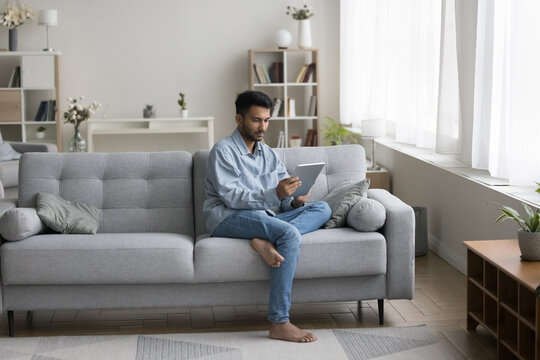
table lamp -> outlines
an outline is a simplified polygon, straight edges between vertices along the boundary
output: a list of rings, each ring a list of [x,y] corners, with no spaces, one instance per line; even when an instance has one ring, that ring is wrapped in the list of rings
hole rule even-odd
[[[47,34],[47,48],[42,50],[47,51],[54,51],[54,49],[50,47],[49,36],[49,26],[57,26],[58,24],[58,14],[57,10],[53,9],[47,9],[45,10],[40,10],[38,18],[38,24],[40,25],[44,25],[46,26]]]
[[[362,138],[366,138],[371,139],[372,143],[371,150],[371,155],[372,165],[367,170],[380,170],[380,166],[376,165],[375,154],[375,138],[380,137],[385,135],[385,123],[384,119],[367,119],[361,121],[361,130]]]

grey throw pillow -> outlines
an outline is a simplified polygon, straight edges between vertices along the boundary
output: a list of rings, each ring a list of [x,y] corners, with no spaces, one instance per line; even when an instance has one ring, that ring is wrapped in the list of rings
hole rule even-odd
[[[69,234],[96,234],[99,225],[99,221],[101,214],[101,210],[85,204],[77,202],[72,202],[65,200],[59,196],[45,193],[39,193],[37,199],[37,213],[40,218],[48,227],[57,232]]]
[[[21,154],[14,150],[12,146],[9,143],[5,142],[0,142],[0,161],[5,161],[16,160],[20,159],[21,155]]]
[[[0,218],[0,233],[3,239],[10,241],[18,241],[40,233],[46,230],[45,226],[38,216],[36,210],[32,208],[11,208],[2,214]]]
[[[354,228],[358,231],[367,232],[376,231],[384,225],[386,218],[386,211],[383,205],[379,202],[375,200],[366,198],[361,198],[350,210],[346,218],[347,225]]]
[[[323,226],[323,228],[334,228],[343,227],[346,222],[346,218],[349,211],[361,198],[366,196],[368,188],[369,188],[370,180],[366,178],[358,182],[350,181],[343,182],[330,191],[330,193],[324,198],[322,200],[328,203],[328,204],[332,210],[332,216]]]

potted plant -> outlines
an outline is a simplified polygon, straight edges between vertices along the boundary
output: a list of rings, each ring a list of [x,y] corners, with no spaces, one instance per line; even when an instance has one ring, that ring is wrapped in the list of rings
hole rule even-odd
[[[153,105],[149,104],[146,104],[144,109],[143,110],[143,118],[155,118],[156,114],[155,110]]]
[[[178,103],[181,108],[181,118],[187,118],[188,116],[188,111],[185,100],[185,94],[181,93],[179,93],[180,98],[178,101]]]
[[[325,146],[334,145],[340,145],[344,144],[357,143],[357,141],[353,134],[343,127],[343,125],[334,119],[326,115],[327,125],[323,128],[324,142]]]
[[[520,248],[522,260],[531,261],[540,261],[540,208],[534,212],[527,204],[522,204],[526,212],[526,216],[522,217],[519,212],[512,208],[498,204],[500,206],[499,209],[502,213],[496,220],[497,223],[510,219],[516,222],[521,228],[518,232],[518,243]]]
[[[45,132],[47,127],[41,126],[37,128],[36,134],[36,138],[39,139],[44,139],[46,134]]]
[[[33,13],[31,9],[26,6],[26,4],[20,3],[18,5],[14,5],[6,2],[6,7],[4,11],[0,13],[0,23],[8,28],[8,35],[9,51],[17,51],[17,27],[23,24],[27,20],[33,18]]]
[[[314,14],[310,9],[306,3],[301,8],[297,8],[294,6],[287,6],[287,10],[286,14],[291,16],[293,19],[298,20],[299,27],[298,28],[298,47],[302,49],[310,49],[312,46],[311,34],[309,18],[313,16]]]

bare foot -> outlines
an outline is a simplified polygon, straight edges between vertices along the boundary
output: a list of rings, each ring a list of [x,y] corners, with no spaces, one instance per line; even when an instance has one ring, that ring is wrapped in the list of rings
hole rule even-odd
[[[253,249],[259,253],[263,258],[266,263],[272,267],[279,267],[284,258],[278,253],[273,244],[266,240],[258,238],[253,238],[251,241],[251,245]]]
[[[303,342],[301,343],[313,342],[317,340],[317,337],[313,334],[305,331],[297,327],[288,321],[283,323],[272,323],[270,328],[269,333],[270,338],[289,341],[294,342]]]

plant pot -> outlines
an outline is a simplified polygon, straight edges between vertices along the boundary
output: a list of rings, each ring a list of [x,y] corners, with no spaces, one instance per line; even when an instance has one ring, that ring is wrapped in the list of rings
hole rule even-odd
[[[156,116],[156,112],[154,108],[144,108],[143,111],[143,118],[155,118]]]
[[[45,137],[45,132],[43,131],[40,131],[36,132],[36,138],[39,139],[44,139]]]
[[[536,232],[527,232],[520,230],[518,233],[518,242],[521,253],[521,259],[525,261],[540,261],[540,233]]]
[[[308,19],[304,19],[306,20],[298,20],[299,25],[298,30],[298,47],[302,49],[311,49],[312,47],[311,32],[310,27],[310,23]]]
[[[181,117],[182,118],[187,118],[188,116],[188,109],[183,109],[180,111]]]
[[[289,139],[289,146],[292,147],[300,147],[301,145],[301,139],[299,138],[293,138]]]

